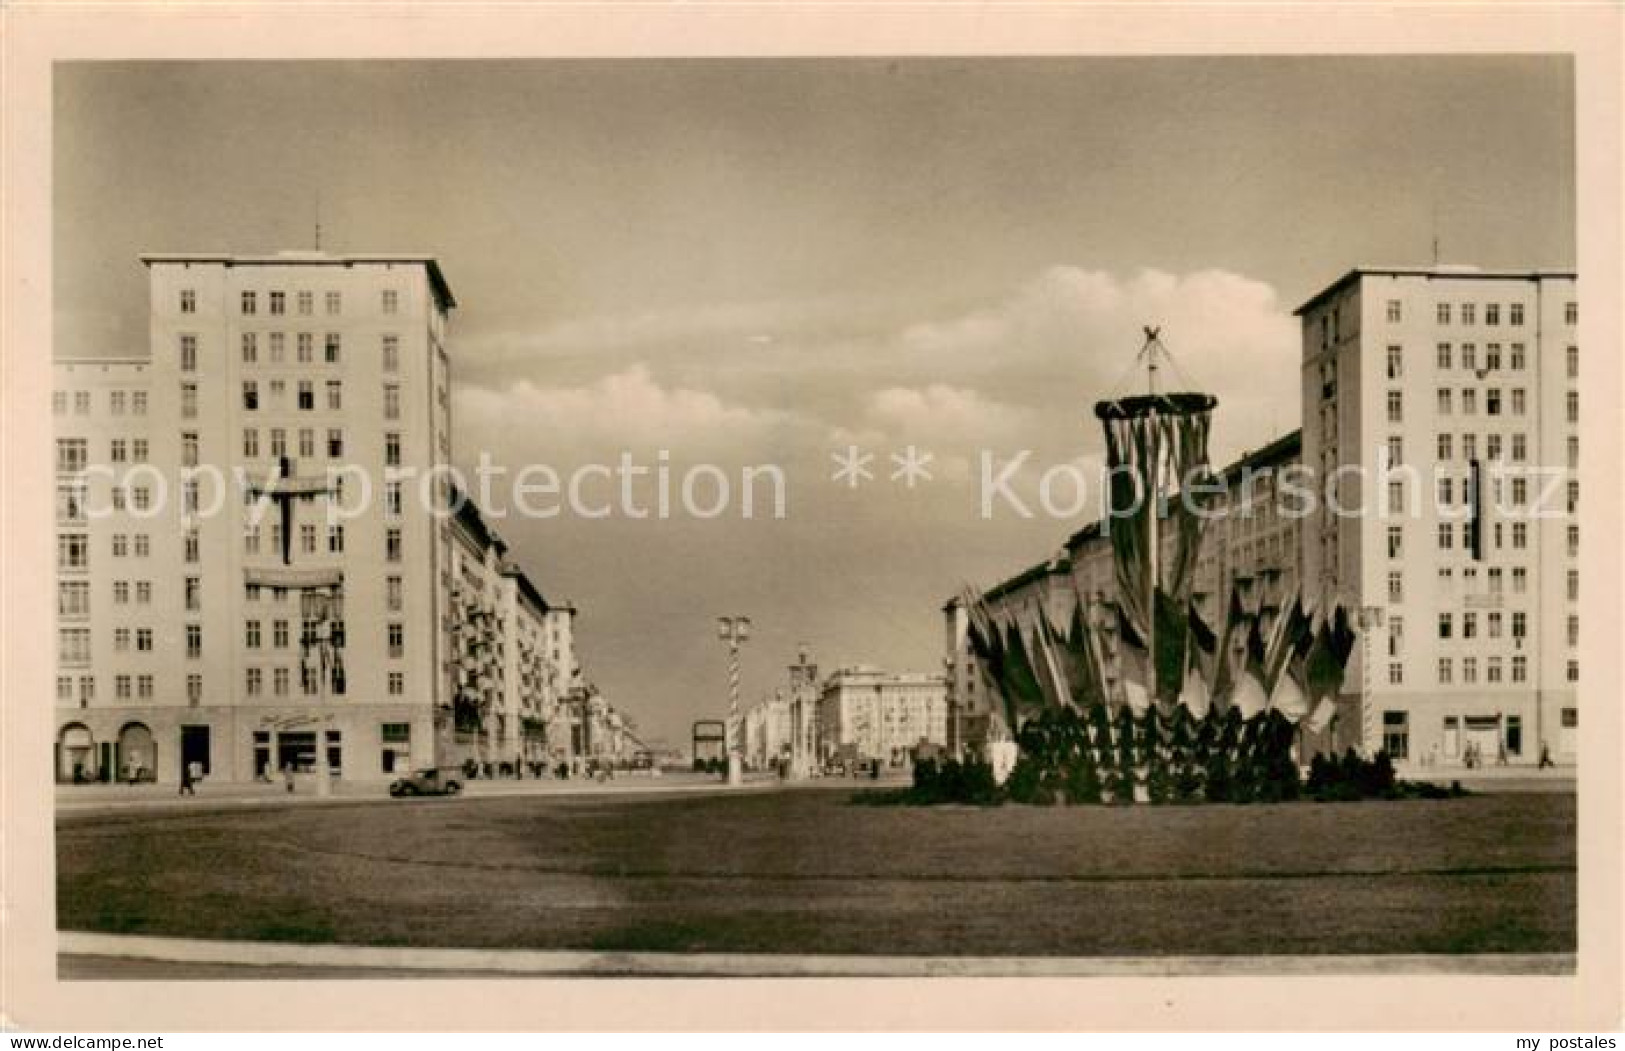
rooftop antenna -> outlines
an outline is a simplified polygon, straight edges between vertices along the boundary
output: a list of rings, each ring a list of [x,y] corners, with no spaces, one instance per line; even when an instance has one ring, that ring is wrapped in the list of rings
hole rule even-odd
[[[1431,247],[1432,251],[1432,263],[1435,268],[1439,265],[1440,259],[1439,244],[1440,246],[1438,215],[1438,203],[1436,195],[1432,202],[1432,213],[1431,217],[1432,237]]]

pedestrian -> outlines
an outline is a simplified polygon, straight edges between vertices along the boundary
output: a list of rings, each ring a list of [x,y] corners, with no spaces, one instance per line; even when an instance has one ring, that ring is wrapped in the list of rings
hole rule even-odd
[[[195,796],[195,789],[191,766],[188,764],[182,766],[180,786],[178,795],[191,795]]]

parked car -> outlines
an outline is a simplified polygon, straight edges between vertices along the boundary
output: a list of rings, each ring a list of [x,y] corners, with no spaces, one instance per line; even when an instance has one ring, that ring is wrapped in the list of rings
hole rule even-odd
[[[406,777],[395,780],[390,786],[389,791],[392,797],[428,795],[457,795],[462,789],[460,773],[456,768],[426,768],[414,772]]]

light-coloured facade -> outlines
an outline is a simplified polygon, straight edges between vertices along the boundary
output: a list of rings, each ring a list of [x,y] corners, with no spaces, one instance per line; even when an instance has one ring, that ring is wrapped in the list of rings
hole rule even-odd
[[[851,745],[859,757],[895,766],[908,762],[910,750],[922,743],[944,745],[948,742],[946,684],[942,675],[911,673],[889,673],[869,665],[838,669],[823,684],[818,707],[818,724],[821,754],[828,757]]]
[[[1370,691],[1363,734],[1409,763],[1459,765],[1472,751],[1486,763],[1536,764],[1545,750],[1556,763],[1574,761],[1578,720],[1578,348],[1575,274],[1438,268],[1359,268],[1343,276],[1301,306],[1305,460],[1324,477],[1339,472],[1339,503],[1366,508],[1362,515],[1335,514],[1323,503],[1305,532],[1305,577],[1312,585],[1370,613],[1370,668],[1357,655],[1348,681]]]
[[[446,322],[455,302],[436,261],[428,256],[288,253],[277,255],[149,255],[149,351],[115,360],[63,360],[56,363],[59,584],[56,769],[61,780],[150,779],[173,783],[193,763],[213,779],[242,780],[326,766],[345,780],[385,779],[410,766],[520,758],[523,720],[547,695],[534,689],[537,656],[519,641],[541,637],[542,597],[504,557],[498,539],[473,534],[445,479],[452,451]],[[337,666],[327,676],[313,672],[301,597],[317,591],[342,597],[342,610],[333,621]],[[466,675],[479,685],[487,720],[473,735],[456,720],[457,689]]]

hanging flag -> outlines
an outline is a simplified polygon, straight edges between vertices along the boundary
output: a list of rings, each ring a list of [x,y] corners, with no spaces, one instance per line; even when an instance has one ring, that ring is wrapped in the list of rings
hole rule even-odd
[[[1141,636],[1135,630],[1120,605],[1117,611],[1118,622],[1117,647],[1119,679],[1125,700],[1137,715],[1150,705],[1152,694],[1149,685],[1152,673],[1150,655]]]
[[[1176,701],[1184,685],[1190,612],[1187,603],[1180,603],[1160,587],[1155,593],[1156,630],[1154,639],[1155,679],[1154,695],[1159,704],[1170,706]]]

